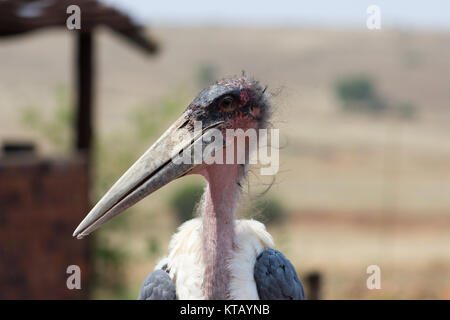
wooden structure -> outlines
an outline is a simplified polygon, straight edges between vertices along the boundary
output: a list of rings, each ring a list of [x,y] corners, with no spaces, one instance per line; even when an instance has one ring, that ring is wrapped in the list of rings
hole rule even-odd
[[[88,178],[85,157],[73,157],[69,159],[44,159],[22,155],[4,155],[0,160],[0,251],[0,300],[7,299],[85,299],[89,297],[89,280],[92,273],[90,263],[90,248],[89,241],[84,243],[71,237],[73,230],[88,210]],[[81,270],[81,290],[69,290],[65,284],[69,276],[66,272],[69,265],[78,265]]]
[[[133,22],[132,18],[116,9],[94,0],[1,0],[0,5],[0,37],[8,37],[38,30],[44,28],[55,27],[64,28],[70,33],[77,33],[76,58],[76,81],[77,89],[76,136],[75,147],[80,151],[89,155],[93,133],[92,128],[92,115],[95,72],[94,63],[94,29],[99,26],[104,26],[137,47],[147,54],[155,54],[158,49],[157,43],[145,35],[144,29]],[[67,12],[67,8],[73,5],[80,7],[81,29],[72,31],[67,28],[67,19],[71,16]]]
[[[74,35],[76,40],[75,59],[76,108],[75,137],[74,145],[75,155],[68,159],[43,159],[33,154],[33,145],[22,146],[15,144],[4,147],[0,161],[0,299],[85,299],[89,297],[89,279],[92,272],[89,259],[91,244],[89,239],[82,241],[72,238],[72,231],[89,210],[89,175],[91,143],[93,139],[93,104],[95,72],[95,29],[99,26],[106,27],[149,55],[157,52],[157,44],[145,35],[143,29],[135,24],[130,17],[115,9],[93,0],[0,0],[0,39],[14,36],[50,27],[64,28],[69,35]],[[69,290],[65,284],[68,276],[66,272],[68,265],[78,265],[82,271],[81,290]],[[78,5],[81,11],[81,30],[67,30],[66,21],[70,15],[66,10],[69,5]]]

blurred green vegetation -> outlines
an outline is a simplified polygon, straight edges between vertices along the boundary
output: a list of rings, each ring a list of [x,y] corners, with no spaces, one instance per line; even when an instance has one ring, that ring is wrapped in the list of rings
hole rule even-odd
[[[178,221],[182,223],[193,218],[195,214],[195,208],[201,197],[203,193],[204,186],[200,184],[186,184],[176,189],[169,201],[169,205],[175,213]]]
[[[283,205],[281,201],[274,197],[265,196],[259,199],[252,201],[248,210],[247,211],[246,216],[251,217],[267,225],[274,225],[283,222],[286,217],[286,210]]]
[[[202,89],[214,83],[218,78],[217,73],[218,75],[217,68],[214,64],[210,63],[203,63],[198,66],[197,74],[196,75],[198,86]]]
[[[96,290],[100,290],[107,293],[108,296],[113,296],[118,298],[122,298],[126,295],[125,275],[123,265],[123,261],[127,258],[125,254],[121,249],[114,247],[103,237],[97,235],[94,237],[93,256],[94,257],[93,264],[94,265],[93,272],[93,276],[91,286]]]
[[[416,117],[418,112],[417,108],[414,104],[407,102],[406,103],[402,103],[398,105],[394,106],[394,110],[393,110],[397,116],[403,119],[412,119]]]
[[[403,103],[395,104],[389,103],[389,99],[381,95],[372,77],[366,74],[351,74],[342,76],[335,81],[334,86],[334,92],[340,103],[344,111],[377,114],[389,114],[402,119],[413,119],[417,114],[417,110],[416,106],[410,103]]]
[[[130,109],[127,118],[130,130],[111,133],[96,139],[94,147],[94,165],[95,167],[94,174],[93,184],[95,199],[99,199],[113,184],[139,157],[181,113],[187,102],[182,90],[176,89],[173,93],[169,94],[156,103],[144,102]]]
[[[159,136],[166,127],[174,121],[181,113],[187,105],[187,101],[186,96],[181,89],[175,89],[172,93],[167,95],[155,104],[156,103],[145,102],[138,105],[131,110],[128,118],[130,125],[134,130],[133,137],[139,143],[152,142],[148,140]]]
[[[62,85],[57,85],[54,91],[56,106],[54,113],[46,117],[40,112],[40,108],[35,105],[28,105],[21,110],[20,119],[23,125],[39,133],[52,144],[56,152],[64,153],[70,151],[73,135],[74,112],[69,100],[69,92],[66,86]]]
[[[374,82],[368,75],[357,74],[355,75],[348,75],[338,79],[335,84],[335,94],[339,99],[344,110],[349,111],[372,112],[377,113],[385,111],[387,109],[387,105],[383,101],[376,89]]]
[[[156,238],[152,237],[147,240],[147,245],[148,253],[150,257],[155,257],[160,256],[161,252],[161,250],[159,242]]]

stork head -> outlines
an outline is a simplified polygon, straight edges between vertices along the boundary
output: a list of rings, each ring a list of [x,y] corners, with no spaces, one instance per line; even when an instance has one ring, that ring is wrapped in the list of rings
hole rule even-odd
[[[237,78],[224,79],[201,91],[198,95],[188,107],[186,111],[186,116],[191,121],[201,121],[207,126],[214,123],[223,122],[222,128],[233,129],[237,129],[260,128],[264,126],[267,119],[270,107],[268,96],[265,92],[265,89],[258,82],[246,77]]]
[[[90,233],[107,221],[171,181],[191,173],[201,173],[210,165],[201,159],[193,159],[196,146],[200,146],[203,151],[205,147],[205,141],[215,142],[218,131],[226,142],[226,129],[257,129],[264,128],[270,112],[269,96],[258,82],[245,76],[240,77],[224,79],[201,91],[181,116],[123,175],[102,198],[79,225],[73,235],[78,238],[82,238]],[[180,161],[180,154],[188,154],[192,161]],[[224,151],[228,146],[224,143],[221,147]],[[196,130],[200,124],[200,130]],[[173,160],[178,157],[178,161]]]

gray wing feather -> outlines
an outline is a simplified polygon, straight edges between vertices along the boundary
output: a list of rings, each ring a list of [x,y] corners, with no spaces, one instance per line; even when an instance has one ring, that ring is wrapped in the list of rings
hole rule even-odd
[[[302,284],[293,266],[287,258],[279,251],[270,248],[263,251],[257,258],[254,269],[254,276],[259,296],[261,300],[306,300],[306,298]]]
[[[149,274],[149,275],[145,280],[141,288],[139,295],[138,300],[176,300],[176,293],[174,284],[172,280],[169,276],[164,270],[158,269]]]

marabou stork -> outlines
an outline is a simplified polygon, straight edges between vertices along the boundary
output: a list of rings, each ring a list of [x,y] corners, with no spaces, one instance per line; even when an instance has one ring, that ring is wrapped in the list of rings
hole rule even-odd
[[[246,175],[248,163],[216,163],[208,164],[204,161],[178,164],[171,160],[182,152],[191,153],[196,143],[204,143],[209,132],[215,129],[225,137],[229,129],[257,129],[266,128],[271,109],[270,94],[256,81],[244,75],[221,80],[201,91],[178,120],[133,164],[102,198],[79,225],[73,235],[80,239],[89,234],[110,219],[173,180],[189,174],[201,174],[208,182],[199,207],[200,217],[185,222],[171,239],[168,256],[160,261],[153,272],[146,278],[137,299],[305,299],[303,286],[293,266],[279,251],[272,249],[274,245],[271,235],[267,232],[263,224],[254,220],[235,220],[236,205],[240,194],[240,182]],[[194,124],[197,120],[202,122],[201,130],[195,136]],[[224,144],[220,152],[225,153],[228,145]],[[246,152],[251,152],[251,147],[245,144]]]

